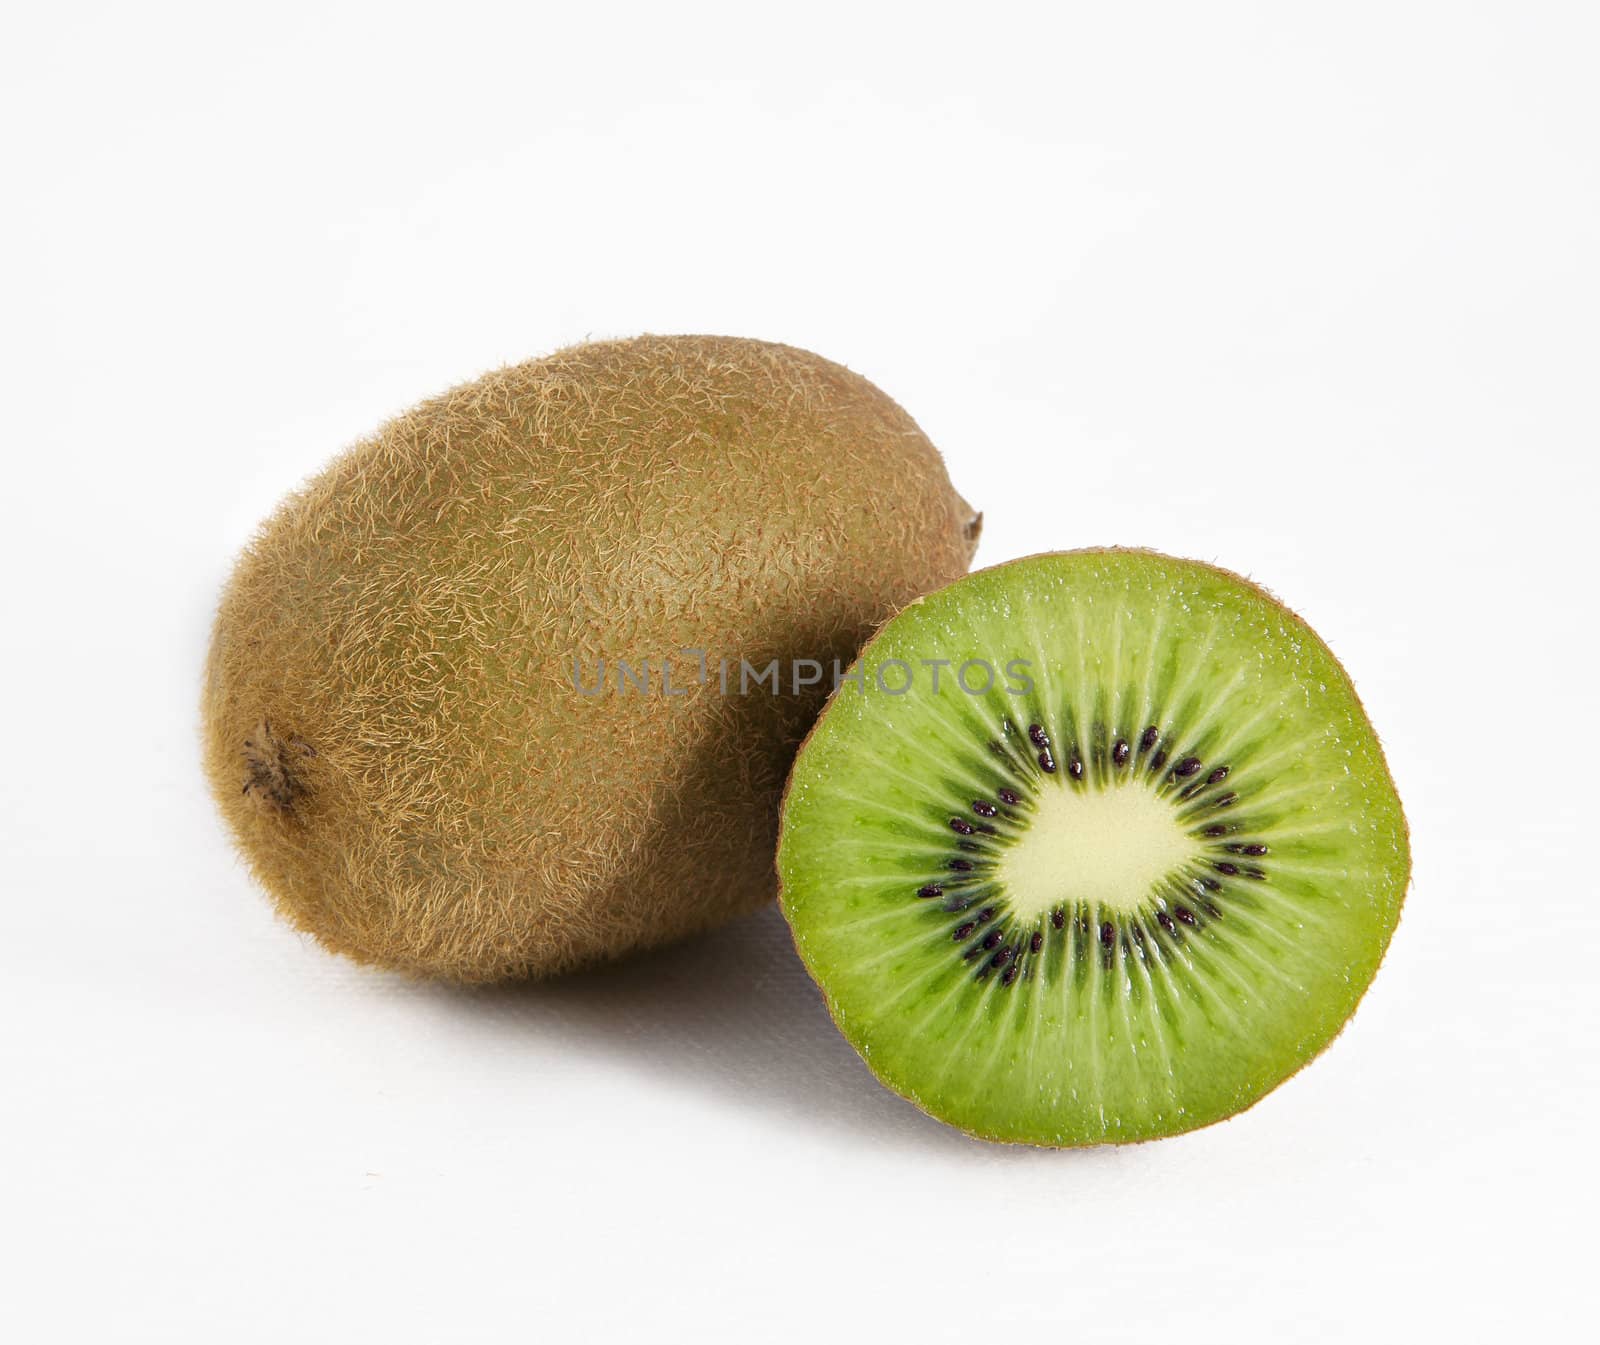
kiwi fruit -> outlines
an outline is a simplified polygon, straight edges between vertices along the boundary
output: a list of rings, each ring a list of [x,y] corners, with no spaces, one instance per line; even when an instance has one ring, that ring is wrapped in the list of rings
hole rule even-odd
[[[1144,1140],[1202,1127],[1246,1108],[1319,1054],[1347,1021],[1376,972],[1398,919],[1410,871],[1407,826],[1377,738],[1340,663],[1306,624],[1254,584],[1221,569],[1141,551],[1111,549],[1041,555],[977,572],[901,611],[868,644],[799,752],[784,799],[779,848],[780,899],[800,953],[840,1028],[883,1082],[938,1118],[979,1137],[1057,1147]]]
[[[966,573],[980,521],[952,488],[937,451],[902,408],[860,376],[804,350],[739,338],[650,336],[581,346],[494,373],[426,402],[346,452],[277,509],[244,553],[221,599],[203,685],[203,762],[217,801],[249,865],[285,917],[332,949],[366,963],[471,983],[543,975],[696,933],[771,898],[779,796],[794,752],[832,684],[876,626],[911,599]]]

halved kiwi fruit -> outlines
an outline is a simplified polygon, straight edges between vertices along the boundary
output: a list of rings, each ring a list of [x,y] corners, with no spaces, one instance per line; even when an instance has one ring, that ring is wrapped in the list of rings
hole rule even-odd
[[[785,799],[778,859],[782,903],[800,952],[840,1027],[882,1081],[940,1119],[985,1138],[1064,1146],[1148,1139],[1200,1127],[1243,1110],[1315,1057],[1341,1029],[1376,972],[1397,921],[1409,873],[1408,831],[1377,738],[1342,667],[1309,626],[1252,583],[1213,567],[1135,550],[1098,550],[1036,556],[974,574],[907,608],[882,628],[834,695],[796,760]]]

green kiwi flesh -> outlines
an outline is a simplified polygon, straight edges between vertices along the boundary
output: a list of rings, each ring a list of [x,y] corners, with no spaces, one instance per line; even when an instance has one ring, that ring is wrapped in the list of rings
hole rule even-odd
[[[1397,922],[1410,871],[1406,823],[1377,738],[1340,663],[1305,623],[1252,583],[1212,567],[1137,550],[1094,550],[1035,556],[969,575],[898,614],[867,646],[798,754],[785,797],[778,858],[781,902],[800,953],[841,1029],[882,1081],[938,1118],[980,1137],[1058,1147],[1142,1140],[1202,1127],[1246,1108],[1315,1057],[1342,1028],[1375,974]]]

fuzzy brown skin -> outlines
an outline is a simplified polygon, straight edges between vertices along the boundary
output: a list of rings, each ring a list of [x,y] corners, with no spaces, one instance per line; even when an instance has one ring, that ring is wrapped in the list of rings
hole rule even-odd
[[[205,771],[243,855],[284,916],[332,949],[369,963],[468,982],[545,975],[693,934],[771,899],[779,796],[794,752],[832,682],[796,694],[737,693],[738,661],[850,660],[875,627],[905,603],[966,573],[979,521],[950,485],[938,453],[904,411],[864,379],[803,350],[728,337],[644,337],[582,346],[489,375],[426,403],[347,452],[278,509],[243,555],[220,603],[203,689]],[[598,662],[671,658],[678,697],[632,692],[579,695],[571,666],[593,687]],[[711,677],[701,686],[685,649],[705,649]],[[719,659],[732,661],[734,695],[718,694]]]

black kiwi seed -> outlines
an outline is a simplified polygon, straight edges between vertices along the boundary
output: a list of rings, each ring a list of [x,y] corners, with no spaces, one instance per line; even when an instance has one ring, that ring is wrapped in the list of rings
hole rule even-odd
[[[1209,837],[1218,837],[1228,833],[1231,828],[1226,824],[1217,823],[1207,826],[1204,830],[1203,834]]]
[[[1002,985],[1009,986],[1017,979],[1021,969],[1020,963],[1014,963],[1007,967],[1002,977]]]
[[[977,914],[976,921],[979,924],[983,924],[993,919],[995,912],[993,907],[985,907]]]
[[[970,835],[974,833],[975,829],[973,825],[962,818],[951,817],[948,824],[951,830],[963,835]]]
[[[1139,738],[1139,751],[1144,752],[1149,751],[1155,744],[1159,737],[1159,729],[1153,725],[1146,728]]]
[[[1174,912],[1176,918],[1182,923],[1192,927],[1198,924],[1197,918],[1192,911],[1182,905],[1176,905]]]
[[[1000,788],[997,793],[1002,802],[1009,806],[1014,806],[1020,802],[1020,796],[1012,790],[1007,788]]]
[[[1079,780],[1083,778],[1084,769],[1082,760],[1075,754],[1069,759],[1068,766],[1068,775],[1075,780]]]
[[[1151,767],[1153,771],[1160,771],[1168,759],[1168,755],[1165,750],[1157,750],[1151,758]]]
[[[1037,748],[1047,748],[1050,744],[1050,740],[1042,725],[1036,723],[1029,726],[1028,733],[1030,739]]]
[[[1056,769],[1056,763],[1048,747],[1047,747],[1038,754],[1038,762],[1042,769],[1049,773],[1054,773]]]
[[[1003,966],[1012,959],[1013,951],[1009,946],[1003,946],[998,949],[991,960],[991,964],[996,967]]]
[[[1213,769],[1202,779],[1195,780],[1182,790],[1179,797],[1184,801],[1201,794],[1227,777],[1230,771],[1230,766],[1223,764]]]
[[[1174,767],[1174,774],[1179,778],[1186,778],[1193,775],[1200,769],[1202,764],[1199,758],[1191,756],[1183,759]]]
[[[1115,741],[1112,751],[1112,759],[1115,765],[1120,767],[1126,764],[1131,754],[1128,743],[1123,738],[1119,738]]]
[[[991,818],[997,815],[998,811],[996,805],[980,799],[972,802],[972,811],[981,817]]]
[[[1058,908],[1051,913],[1051,922],[1053,927],[1058,930],[1063,929],[1065,922],[1065,912],[1063,908]]]
[[[1226,876],[1237,876],[1240,871],[1238,865],[1225,861],[1222,861],[1213,863],[1213,868],[1218,872]]]
[[[944,893],[941,885],[937,883],[930,883],[920,888],[917,893],[918,898],[932,898],[940,896]]]
[[[1043,933],[1040,931],[1035,931],[1030,938],[1030,952],[1037,953],[1041,950],[1043,942]]]
[[[992,949],[998,945],[1002,939],[1002,932],[995,928],[987,933],[982,941],[982,946],[986,949]]]
[[[1237,801],[1238,795],[1233,792],[1228,792],[1219,796],[1214,802],[1213,806],[1217,808],[1221,808],[1229,806]]]
[[[1116,932],[1114,927],[1111,922],[1107,921],[1102,923],[1100,930],[1100,937],[1102,944],[1109,948],[1115,941]]]
[[[952,938],[956,941],[962,941],[970,937],[976,928],[975,922],[967,922],[960,925],[953,931]]]
[[[1172,918],[1165,910],[1158,910],[1156,913],[1157,920],[1163,929],[1169,933],[1175,933],[1175,926]]]
[[[1262,856],[1268,853],[1267,844],[1259,843],[1240,844],[1235,843],[1227,846],[1228,850],[1233,853],[1252,856]]]
[[[970,861],[960,858],[954,858],[948,861],[947,867],[956,872],[968,872],[972,870],[973,866]]]

